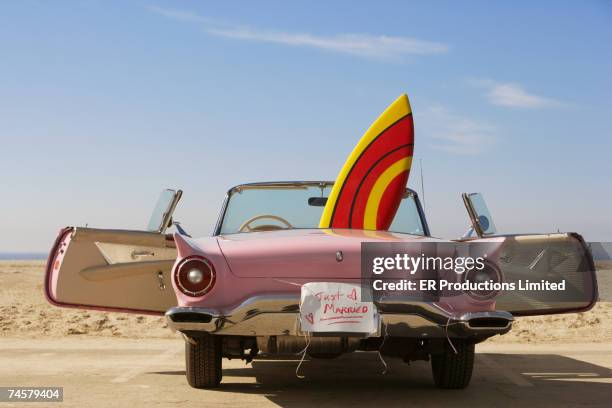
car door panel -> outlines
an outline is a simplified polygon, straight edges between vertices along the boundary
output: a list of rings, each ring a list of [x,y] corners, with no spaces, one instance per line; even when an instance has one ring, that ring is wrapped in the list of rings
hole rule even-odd
[[[52,303],[62,306],[159,314],[176,305],[176,299],[171,283],[171,269],[176,257],[176,248],[171,237],[155,232],[149,232],[122,230],[111,230],[72,227],[62,230],[49,257],[45,282],[46,295]]]
[[[589,309],[597,302],[598,294],[595,267],[590,253],[582,237],[573,233],[555,233],[551,234],[517,235],[507,236],[501,250],[498,263],[504,282],[514,284],[517,289],[500,293],[496,298],[496,309],[509,311],[514,315],[521,316],[584,311]],[[528,283],[539,284],[543,282],[563,283],[565,287],[561,290],[528,289]]]
[[[584,240],[578,233],[525,234],[498,234],[491,215],[482,195],[478,193],[464,193],[462,197],[474,230],[481,239],[469,240],[475,242],[504,238],[504,242],[496,262],[501,272],[502,281],[506,284],[513,284],[515,289],[502,291],[495,297],[496,309],[508,311],[517,316],[537,315],[584,311],[592,307],[598,299],[598,294],[595,267],[591,253]],[[563,290],[530,288],[529,283],[546,283],[544,282],[563,283]]]

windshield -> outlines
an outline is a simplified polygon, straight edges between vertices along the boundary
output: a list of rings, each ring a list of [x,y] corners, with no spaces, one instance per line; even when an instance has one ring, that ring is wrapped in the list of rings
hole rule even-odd
[[[239,186],[231,191],[223,217],[221,221],[220,234],[229,234],[243,232],[265,231],[295,228],[318,228],[320,218],[333,184],[329,182],[314,182],[305,184],[299,183],[293,184],[287,183],[248,185]],[[415,199],[414,195],[407,190],[389,231],[421,235],[425,235],[425,231]]]

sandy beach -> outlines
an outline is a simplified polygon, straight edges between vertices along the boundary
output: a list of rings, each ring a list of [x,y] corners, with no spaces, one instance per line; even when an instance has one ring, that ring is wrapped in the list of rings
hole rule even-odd
[[[163,318],[119,313],[111,313],[52,307],[46,301],[43,294],[43,275],[44,261],[1,261],[0,266],[0,337],[22,336],[45,337],[84,336],[102,336],[126,338],[175,338],[179,336],[169,330]],[[590,312],[533,317],[518,318],[511,332],[505,335],[492,338],[488,342],[509,343],[564,343],[579,342],[612,343],[612,302],[599,302]],[[606,281],[600,283],[600,294],[607,290]]]

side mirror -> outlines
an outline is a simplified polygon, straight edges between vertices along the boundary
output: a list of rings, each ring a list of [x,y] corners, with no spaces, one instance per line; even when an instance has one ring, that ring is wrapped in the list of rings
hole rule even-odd
[[[172,216],[177,204],[182,196],[182,190],[165,189],[161,193],[148,223],[147,230],[152,232],[165,233],[166,229],[172,224]]]
[[[488,236],[497,234],[497,230],[481,193],[463,193],[462,197],[472,224],[474,230],[480,238],[481,237]]]
[[[489,230],[490,226],[489,218],[486,217],[488,216],[483,215],[479,215],[478,218],[478,224],[480,225],[482,230],[485,231]]]

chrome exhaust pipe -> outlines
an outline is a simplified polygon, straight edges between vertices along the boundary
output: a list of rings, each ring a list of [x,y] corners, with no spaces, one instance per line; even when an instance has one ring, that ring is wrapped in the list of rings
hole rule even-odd
[[[485,312],[471,312],[462,314],[456,321],[461,324],[468,331],[480,333],[487,332],[492,332],[501,334],[505,333],[511,329],[514,319],[511,313],[503,311],[487,311]]]

